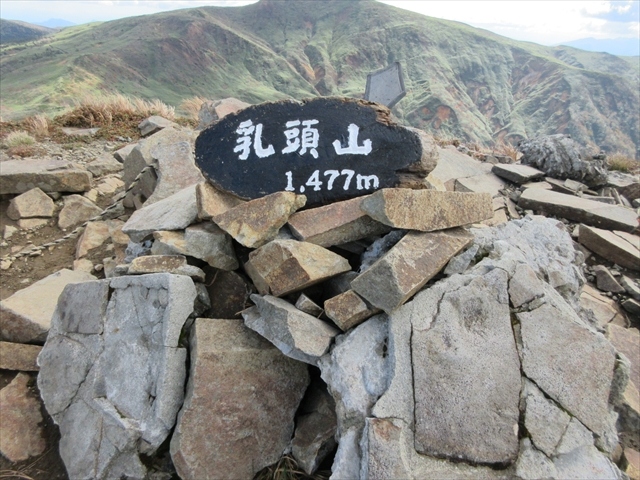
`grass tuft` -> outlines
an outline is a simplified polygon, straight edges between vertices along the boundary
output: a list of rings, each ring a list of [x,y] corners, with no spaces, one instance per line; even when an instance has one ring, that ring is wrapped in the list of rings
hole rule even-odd
[[[199,96],[195,96],[193,97],[187,98],[182,101],[178,109],[185,114],[188,119],[198,121],[201,107],[209,99]]]
[[[94,95],[85,97],[76,103],[75,107],[70,111],[56,118],[61,125],[69,127],[89,128],[109,126],[117,122],[130,121],[141,117],[145,118],[152,115],[158,115],[173,121],[175,117],[175,111],[174,107],[169,106],[157,99],[150,101],[135,97],[130,97],[120,94],[103,96]]]
[[[617,153],[607,156],[606,160],[608,168],[613,171],[618,171],[626,173],[633,172],[640,168],[640,162],[637,161],[623,154]]]
[[[49,120],[44,115],[38,114],[33,116],[27,117],[23,122],[23,124],[28,131],[32,134],[39,138],[47,137],[49,134]]]
[[[29,146],[34,145],[36,142],[35,138],[31,136],[28,132],[20,130],[9,133],[5,138],[3,144],[4,148],[11,148]]]

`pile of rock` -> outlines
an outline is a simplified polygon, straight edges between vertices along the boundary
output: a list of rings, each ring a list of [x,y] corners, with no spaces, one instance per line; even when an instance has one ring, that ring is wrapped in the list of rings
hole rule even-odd
[[[136,144],[125,157],[123,179],[128,186],[146,165],[155,165],[124,201],[138,209],[121,225],[103,228],[105,235],[124,235],[131,243],[119,242],[114,257],[103,261],[105,279],[62,283],[48,311],[54,319],[34,321],[4,301],[0,307],[14,312],[12,331],[33,329],[28,342],[46,342],[39,358],[38,385],[47,410],[61,428],[60,452],[71,478],[137,478],[175,469],[181,478],[250,478],[288,452],[309,475],[333,454],[331,478],[624,478],[617,465],[633,462],[634,439],[640,430],[638,335],[630,326],[638,290],[637,213],[627,207],[617,186],[606,186],[617,205],[587,198],[589,187],[575,189],[574,194],[549,192],[557,184],[576,186],[545,177],[545,172],[520,164],[479,162],[451,148],[439,149],[439,161],[422,190],[383,189],[366,196],[305,210],[305,196],[284,191],[246,202],[204,183],[192,157],[193,132],[169,126]],[[611,297],[583,287],[585,250],[576,249],[572,235],[585,247],[617,264],[587,271]],[[143,457],[162,458],[168,440],[171,460],[148,462]],[[534,215],[529,209],[562,217],[565,222]]]

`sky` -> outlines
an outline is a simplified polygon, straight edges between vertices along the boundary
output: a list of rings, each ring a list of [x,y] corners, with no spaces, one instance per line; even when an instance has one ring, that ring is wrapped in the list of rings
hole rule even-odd
[[[433,17],[458,21],[518,40],[524,40],[550,46],[585,38],[594,38],[600,40],[627,38],[640,40],[640,0],[597,1],[593,0],[503,0],[485,1],[471,0],[378,0],[385,3]],[[150,14],[164,11],[208,5],[221,6],[239,6],[253,3],[257,0],[6,0],[0,0],[0,16],[5,19],[20,20],[32,23],[38,23],[53,19],[62,19],[78,24],[93,21],[104,21],[131,16]]]

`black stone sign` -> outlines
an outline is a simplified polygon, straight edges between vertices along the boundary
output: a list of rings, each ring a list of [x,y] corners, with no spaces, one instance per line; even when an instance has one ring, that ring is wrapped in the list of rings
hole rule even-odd
[[[400,174],[421,161],[422,145],[417,134],[390,121],[388,108],[371,102],[331,96],[303,101],[285,101],[256,105],[228,116],[201,132],[196,141],[196,162],[204,175],[214,186],[246,199],[253,199],[280,191],[290,191],[307,195],[307,205],[319,205],[367,194],[381,188],[399,186]]]

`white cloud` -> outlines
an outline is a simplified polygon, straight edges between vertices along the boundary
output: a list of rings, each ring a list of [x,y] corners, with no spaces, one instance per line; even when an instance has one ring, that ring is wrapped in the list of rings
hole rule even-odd
[[[637,28],[637,22],[618,23],[614,29],[611,22],[594,16],[610,13],[616,7],[621,13],[629,11],[632,6],[630,2],[557,0],[552,2],[535,0],[503,1],[494,1],[392,0],[378,0],[385,3],[433,17],[453,20],[489,30],[502,35],[519,40],[531,41],[545,45],[551,45],[587,37],[602,38],[633,37],[633,33]]]

